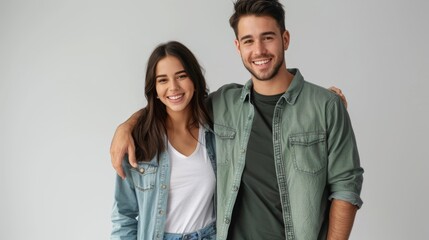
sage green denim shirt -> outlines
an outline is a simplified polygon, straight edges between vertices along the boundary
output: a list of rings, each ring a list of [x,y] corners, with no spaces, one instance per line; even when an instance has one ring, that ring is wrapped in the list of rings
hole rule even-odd
[[[328,90],[305,81],[298,69],[289,69],[291,73],[295,75],[291,84],[288,89],[277,102],[274,112],[272,126],[275,165],[285,228],[285,239],[291,240],[296,239],[326,239],[330,204],[330,200],[334,198],[347,201],[359,207],[363,204],[360,195],[363,178],[363,171],[361,167],[355,138],[348,113],[339,97]],[[213,114],[214,130],[216,138],[217,173],[217,239],[226,239],[234,205],[240,185],[245,162],[246,151],[254,115],[254,108],[250,100],[252,84],[250,79],[244,86],[236,84],[225,85],[210,95],[209,104]]]

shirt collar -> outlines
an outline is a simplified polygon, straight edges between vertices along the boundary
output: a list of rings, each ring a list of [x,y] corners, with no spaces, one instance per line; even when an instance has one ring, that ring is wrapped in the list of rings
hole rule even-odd
[[[288,103],[292,105],[295,104],[296,100],[298,97],[302,89],[304,83],[304,79],[299,70],[300,69],[296,69],[292,68],[287,70],[294,75],[294,76],[290,85],[287,90],[287,91],[280,97],[285,99]],[[243,87],[240,100],[245,101],[246,99],[250,99],[251,90],[253,85],[252,80],[248,80],[244,86]]]

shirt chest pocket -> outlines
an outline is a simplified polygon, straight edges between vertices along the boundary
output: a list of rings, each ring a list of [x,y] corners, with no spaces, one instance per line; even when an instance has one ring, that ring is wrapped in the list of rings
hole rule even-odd
[[[231,161],[233,157],[234,151],[233,152],[236,142],[236,132],[233,128],[217,124],[214,124],[214,128],[216,143],[216,159],[218,164],[227,164]]]
[[[141,191],[148,191],[154,189],[155,186],[156,178],[157,167],[152,165],[146,164],[140,164],[138,168],[132,168],[131,170],[131,174],[135,189]]]
[[[289,136],[290,147],[295,169],[301,172],[309,174],[315,175],[319,173],[325,168],[327,164],[326,147],[326,132],[311,132],[307,133],[294,134]]]

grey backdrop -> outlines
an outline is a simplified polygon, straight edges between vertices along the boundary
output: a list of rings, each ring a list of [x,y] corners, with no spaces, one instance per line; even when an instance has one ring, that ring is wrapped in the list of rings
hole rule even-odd
[[[111,138],[117,125],[136,110],[144,106],[143,81],[146,59],[157,43],[175,39],[187,44],[197,56],[206,70],[206,76],[212,91],[225,83],[236,82],[243,83],[249,78],[233,45],[234,37],[227,20],[232,12],[232,1],[173,0],[149,1],[76,0],[72,1],[42,0],[0,0],[0,239],[10,240],[21,239],[107,239],[110,231],[110,215],[115,174],[110,164],[109,148]],[[358,213],[351,239],[428,239],[428,182],[427,178],[429,140],[428,87],[429,47],[427,1],[372,0],[350,1],[293,0],[285,2],[287,13],[286,23],[291,35],[291,43],[286,55],[288,67],[299,67],[307,80],[326,87],[337,85],[344,91],[349,101],[349,109],[359,146],[362,163],[366,170],[362,196],[365,203]]]

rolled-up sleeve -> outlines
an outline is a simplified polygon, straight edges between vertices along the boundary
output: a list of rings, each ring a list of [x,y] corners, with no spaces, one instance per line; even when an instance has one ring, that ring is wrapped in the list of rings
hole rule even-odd
[[[329,197],[330,200],[337,199],[346,201],[360,208],[362,206],[363,202],[360,196],[363,180],[363,174],[364,170],[361,166],[355,136],[352,127],[349,115],[346,109],[338,96],[334,96],[328,104],[327,111],[327,123],[328,143],[327,147],[328,153],[328,182],[331,193]]]

